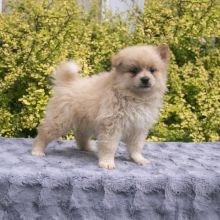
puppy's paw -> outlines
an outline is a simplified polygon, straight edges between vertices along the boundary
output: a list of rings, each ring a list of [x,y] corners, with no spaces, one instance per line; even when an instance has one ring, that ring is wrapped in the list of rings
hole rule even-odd
[[[45,153],[41,151],[37,150],[32,150],[32,153],[30,153],[34,156],[39,156],[40,157],[45,156]]]
[[[136,163],[141,165],[145,165],[150,163],[150,161],[145,158],[141,155],[136,155],[132,157],[132,160]]]
[[[111,169],[115,169],[115,165],[114,161],[107,161],[101,160],[103,161],[99,161],[99,166],[100,168]]]

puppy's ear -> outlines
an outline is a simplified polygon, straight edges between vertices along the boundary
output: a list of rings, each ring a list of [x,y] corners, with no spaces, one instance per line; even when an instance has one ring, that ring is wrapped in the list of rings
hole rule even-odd
[[[164,62],[168,62],[169,60],[170,55],[170,51],[168,45],[166,44],[161,44],[161,45],[157,47],[157,50],[161,58]]]
[[[122,59],[120,55],[118,54],[117,54],[113,56],[111,60],[112,66],[113,67],[117,67],[122,63]]]

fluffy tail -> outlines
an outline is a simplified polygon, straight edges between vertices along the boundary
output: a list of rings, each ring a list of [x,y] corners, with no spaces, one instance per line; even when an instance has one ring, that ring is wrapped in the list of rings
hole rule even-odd
[[[54,81],[54,83],[56,86],[63,85],[72,81],[78,78],[78,73],[80,70],[79,66],[73,61],[66,61],[68,62],[64,62],[57,66],[57,67],[53,75]]]

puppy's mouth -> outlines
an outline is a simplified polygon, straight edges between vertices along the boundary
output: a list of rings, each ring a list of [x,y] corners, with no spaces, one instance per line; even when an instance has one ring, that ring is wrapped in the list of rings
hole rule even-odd
[[[141,88],[151,88],[151,85],[144,85],[142,84],[138,87]]]
[[[148,83],[149,84],[140,84],[138,87],[139,89],[148,90],[152,87],[152,85]]]

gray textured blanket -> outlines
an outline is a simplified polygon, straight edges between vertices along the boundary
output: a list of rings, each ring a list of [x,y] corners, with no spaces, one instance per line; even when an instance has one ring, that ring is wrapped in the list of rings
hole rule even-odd
[[[43,158],[34,157],[30,155],[32,139],[14,139],[0,138],[0,220],[30,220],[34,219],[75,220],[164,220],[220,220],[220,143],[146,143],[144,154],[151,161],[151,165],[140,166],[130,161],[122,143],[116,153],[116,170],[109,171],[98,168],[96,156],[92,153],[77,150],[73,141],[62,141],[54,142],[46,149],[47,156]]]

